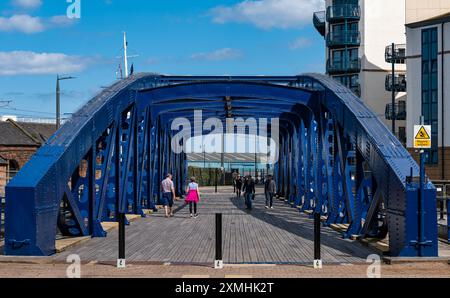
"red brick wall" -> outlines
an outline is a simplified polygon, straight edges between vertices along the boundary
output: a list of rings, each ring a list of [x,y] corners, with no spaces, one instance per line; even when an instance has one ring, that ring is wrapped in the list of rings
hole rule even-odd
[[[34,154],[37,151],[38,147],[36,146],[18,147],[4,146],[0,146],[0,156],[1,156],[6,160],[15,160],[19,163],[19,168],[22,168]]]
[[[450,181],[450,147],[446,147],[445,150],[444,159],[442,156],[442,151],[440,147],[439,150],[439,158],[438,163],[439,164],[435,165],[426,166],[426,172],[428,177],[432,180],[446,180]],[[419,153],[416,149],[408,148],[408,150],[413,157],[416,161],[418,164],[419,162]],[[444,176],[442,176],[442,166],[445,166],[445,171]]]
[[[4,188],[6,184],[6,175],[7,169],[6,165],[0,165],[0,197],[3,197],[4,195]]]

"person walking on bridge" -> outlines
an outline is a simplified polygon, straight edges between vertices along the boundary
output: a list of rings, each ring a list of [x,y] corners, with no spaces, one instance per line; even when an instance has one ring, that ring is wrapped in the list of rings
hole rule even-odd
[[[251,175],[249,175],[246,180],[243,187],[244,195],[245,199],[245,203],[248,210],[251,210],[252,208],[252,200],[254,200],[255,192],[255,181],[253,180]]]
[[[163,192],[162,197],[163,204],[165,211],[165,216],[166,218],[171,217],[173,217],[173,210],[172,210],[174,202],[175,194],[174,184],[172,180],[172,176],[171,174],[167,174],[166,179],[163,180],[161,184],[162,192]]]
[[[276,184],[271,175],[268,175],[265,184],[265,192],[266,204],[265,208],[268,209],[273,209],[273,198],[276,192]]]
[[[190,217],[197,218],[198,216],[197,209],[197,205],[200,199],[200,195],[199,188],[198,184],[196,183],[196,179],[195,177],[191,177],[190,182],[187,187],[186,190],[187,195],[185,200],[186,204],[189,204]]]
[[[241,197],[241,196],[243,181],[240,175],[237,175],[237,177],[235,181],[235,192],[238,199]]]
[[[233,171],[232,175],[233,191],[235,194],[236,192],[236,180],[238,176],[238,172],[237,171]]]

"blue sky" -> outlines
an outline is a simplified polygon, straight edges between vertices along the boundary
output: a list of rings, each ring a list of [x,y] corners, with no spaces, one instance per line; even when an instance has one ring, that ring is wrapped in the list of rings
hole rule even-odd
[[[210,75],[290,75],[306,72],[324,72],[324,41],[312,26],[312,12],[323,8],[323,0],[106,0],[70,0],[81,2],[81,19],[69,19],[66,12],[69,5],[65,0],[0,0],[0,100],[13,100],[5,109],[0,102],[0,115],[36,116],[46,118],[54,117],[55,80],[56,74],[66,74],[77,76],[75,80],[62,82],[62,113],[72,113],[104,87],[116,81],[116,72],[122,60],[115,58],[122,55],[122,31],[127,31],[129,46],[129,55],[140,55],[131,59],[137,72],[146,71],[167,74]]]

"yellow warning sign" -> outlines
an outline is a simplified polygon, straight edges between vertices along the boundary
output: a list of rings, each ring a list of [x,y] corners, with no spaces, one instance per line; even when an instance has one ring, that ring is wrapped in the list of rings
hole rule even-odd
[[[427,149],[431,148],[431,126],[429,125],[418,125],[414,126],[414,148],[423,149]]]

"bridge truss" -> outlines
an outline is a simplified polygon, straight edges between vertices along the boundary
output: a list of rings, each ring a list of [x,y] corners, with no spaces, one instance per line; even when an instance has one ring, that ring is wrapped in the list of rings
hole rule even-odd
[[[171,149],[171,141],[175,133],[170,127],[174,118],[183,117],[192,122],[195,109],[201,109],[204,117],[217,117],[223,120],[232,117],[279,118],[280,148],[274,171],[279,194],[301,211],[313,210],[327,217],[325,224],[348,223],[349,227],[343,236],[384,237],[388,234],[390,254],[394,256],[437,256],[436,188],[428,181],[421,192],[416,177],[420,175],[418,166],[403,146],[378,118],[349,90],[326,76],[314,74],[282,77],[212,77],[166,76],[148,73],[142,73],[118,82],[104,90],[73,115],[32,158],[6,187],[5,255],[52,255],[55,251],[56,235],[106,237],[101,222],[116,221],[119,213],[131,213],[145,216],[143,209],[150,208],[160,194],[160,182],[166,173],[173,173],[177,193],[182,195],[187,173],[186,154],[175,154]],[[424,203],[419,209],[420,193]]]

